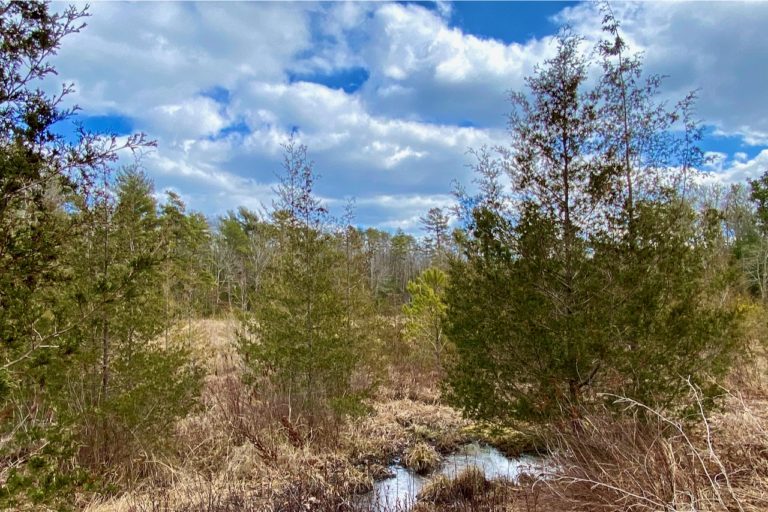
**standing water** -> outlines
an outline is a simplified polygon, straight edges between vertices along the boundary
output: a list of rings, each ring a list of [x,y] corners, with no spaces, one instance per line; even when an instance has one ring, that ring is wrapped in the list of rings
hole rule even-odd
[[[464,446],[459,451],[444,458],[438,470],[427,476],[422,476],[398,464],[389,467],[394,476],[376,482],[372,491],[365,496],[365,500],[379,510],[400,510],[407,509],[415,503],[417,495],[424,485],[433,477],[439,475],[444,475],[450,478],[454,477],[470,466],[475,466],[483,471],[487,479],[504,478],[514,481],[523,473],[535,471],[540,468],[540,462],[535,457],[523,456],[516,458],[508,458],[491,446],[473,443]]]

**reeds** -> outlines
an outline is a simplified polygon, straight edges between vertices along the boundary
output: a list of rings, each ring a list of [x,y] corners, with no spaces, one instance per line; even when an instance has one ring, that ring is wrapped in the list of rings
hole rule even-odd
[[[625,406],[621,414],[606,410],[586,417],[577,430],[567,428],[556,432],[551,441],[548,469],[543,476],[529,483],[530,489],[536,491],[543,510],[587,511],[754,511],[768,509],[768,442],[763,421],[757,420],[746,404],[731,400],[725,413],[709,417],[704,411],[701,393],[691,384],[691,402],[698,410],[698,423],[683,422],[628,398],[613,397],[617,405]]]

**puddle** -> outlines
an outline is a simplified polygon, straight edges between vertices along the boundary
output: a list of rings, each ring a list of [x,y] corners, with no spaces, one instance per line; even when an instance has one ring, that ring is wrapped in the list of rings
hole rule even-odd
[[[444,457],[438,470],[426,476],[419,475],[398,464],[392,465],[389,469],[393,473],[392,477],[375,482],[373,490],[361,498],[375,510],[402,510],[410,508],[416,501],[416,496],[423,486],[433,477],[441,474],[452,478],[471,465],[482,469],[487,479],[502,478],[516,480],[521,473],[530,472],[535,472],[541,468],[541,462],[536,457],[524,456],[516,458],[508,458],[496,449],[490,446],[473,443],[462,447],[458,452]]]

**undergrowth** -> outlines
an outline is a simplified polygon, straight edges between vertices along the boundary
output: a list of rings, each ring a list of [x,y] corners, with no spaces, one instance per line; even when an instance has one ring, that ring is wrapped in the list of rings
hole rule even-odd
[[[214,350],[200,350],[200,357],[209,359],[200,409],[176,424],[174,457],[153,461],[155,477],[119,496],[90,499],[89,512],[189,511],[210,512],[237,511],[326,511],[433,512],[445,510],[486,512],[633,511],[689,510],[704,511],[755,511],[768,509],[768,399],[761,372],[742,366],[728,384],[738,383],[739,393],[723,393],[722,407],[713,412],[705,411],[698,389],[690,385],[690,403],[698,412],[696,421],[679,421],[640,403],[616,396],[614,407],[585,413],[576,430],[570,422],[564,428],[536,434],[539,448],[545,447],[545,470],[540,474],[525,474],[516,481],[490,480],[473,467],[454,478],[430,475],[440,458],[472,440],[506,440],[512,453],[531,441],[516,431],[469,422],[434,398],[435,390],[418,391],[410,384],[385,386],[369,404],[370,414],[309,430],[300,417],[291,417],[274,399],[268,386],[249,386],[241,380],[241,362],[226,341],[232,328],[209,322],[205,325]],[[412,506],[380,502],[369,495],[375,481],[386,477],[394,460],[426,475],[429,480]]]

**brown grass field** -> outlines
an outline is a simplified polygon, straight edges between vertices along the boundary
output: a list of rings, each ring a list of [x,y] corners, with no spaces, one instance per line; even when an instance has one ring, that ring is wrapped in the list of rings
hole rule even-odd
[[[177,424],[175,455],[165,459],[143,458],[153,478],[144,479],[129,492],[117,497],[90,498],[82,504],[88,512],[179,511],[321,511],[390,510],[368,504],[355,497],[372,489],[373,481],[387,475],[387,466],[396,458],[415,471],[426,474],[439,463],[439,458],[471,440],[485,441],[513,454],[526,446],[529,438],[512,431],[494,431],[462,418],[458,412],[440,403],[437,390],[392,376],[370,403],[370,414],[345,422],[333,436],[307,438],[298,422],[293,423],[270,408],[269,400],[254,396],[242,381],[243,365],[234,346],[236,322],[223,320],[201,320],[176,337],[186,342],[207,373],[200,409]],[[577,436],[569,429],[549,432],[541,446],[546,449],[547,470],[541,475],[525,475],[516,482],[487,480],[481,471],[471,468],[452,479],[435,475],[419,495],[414,511],[713,511],[768,511],[768,377],[765,353],[756,350],[725,384],[723,407],[692,425],[681,424],[641,405],[616,397],[626,414],[595,413],[585,418]],[[691,387],[691,403],[697,405],[698,391]]]

